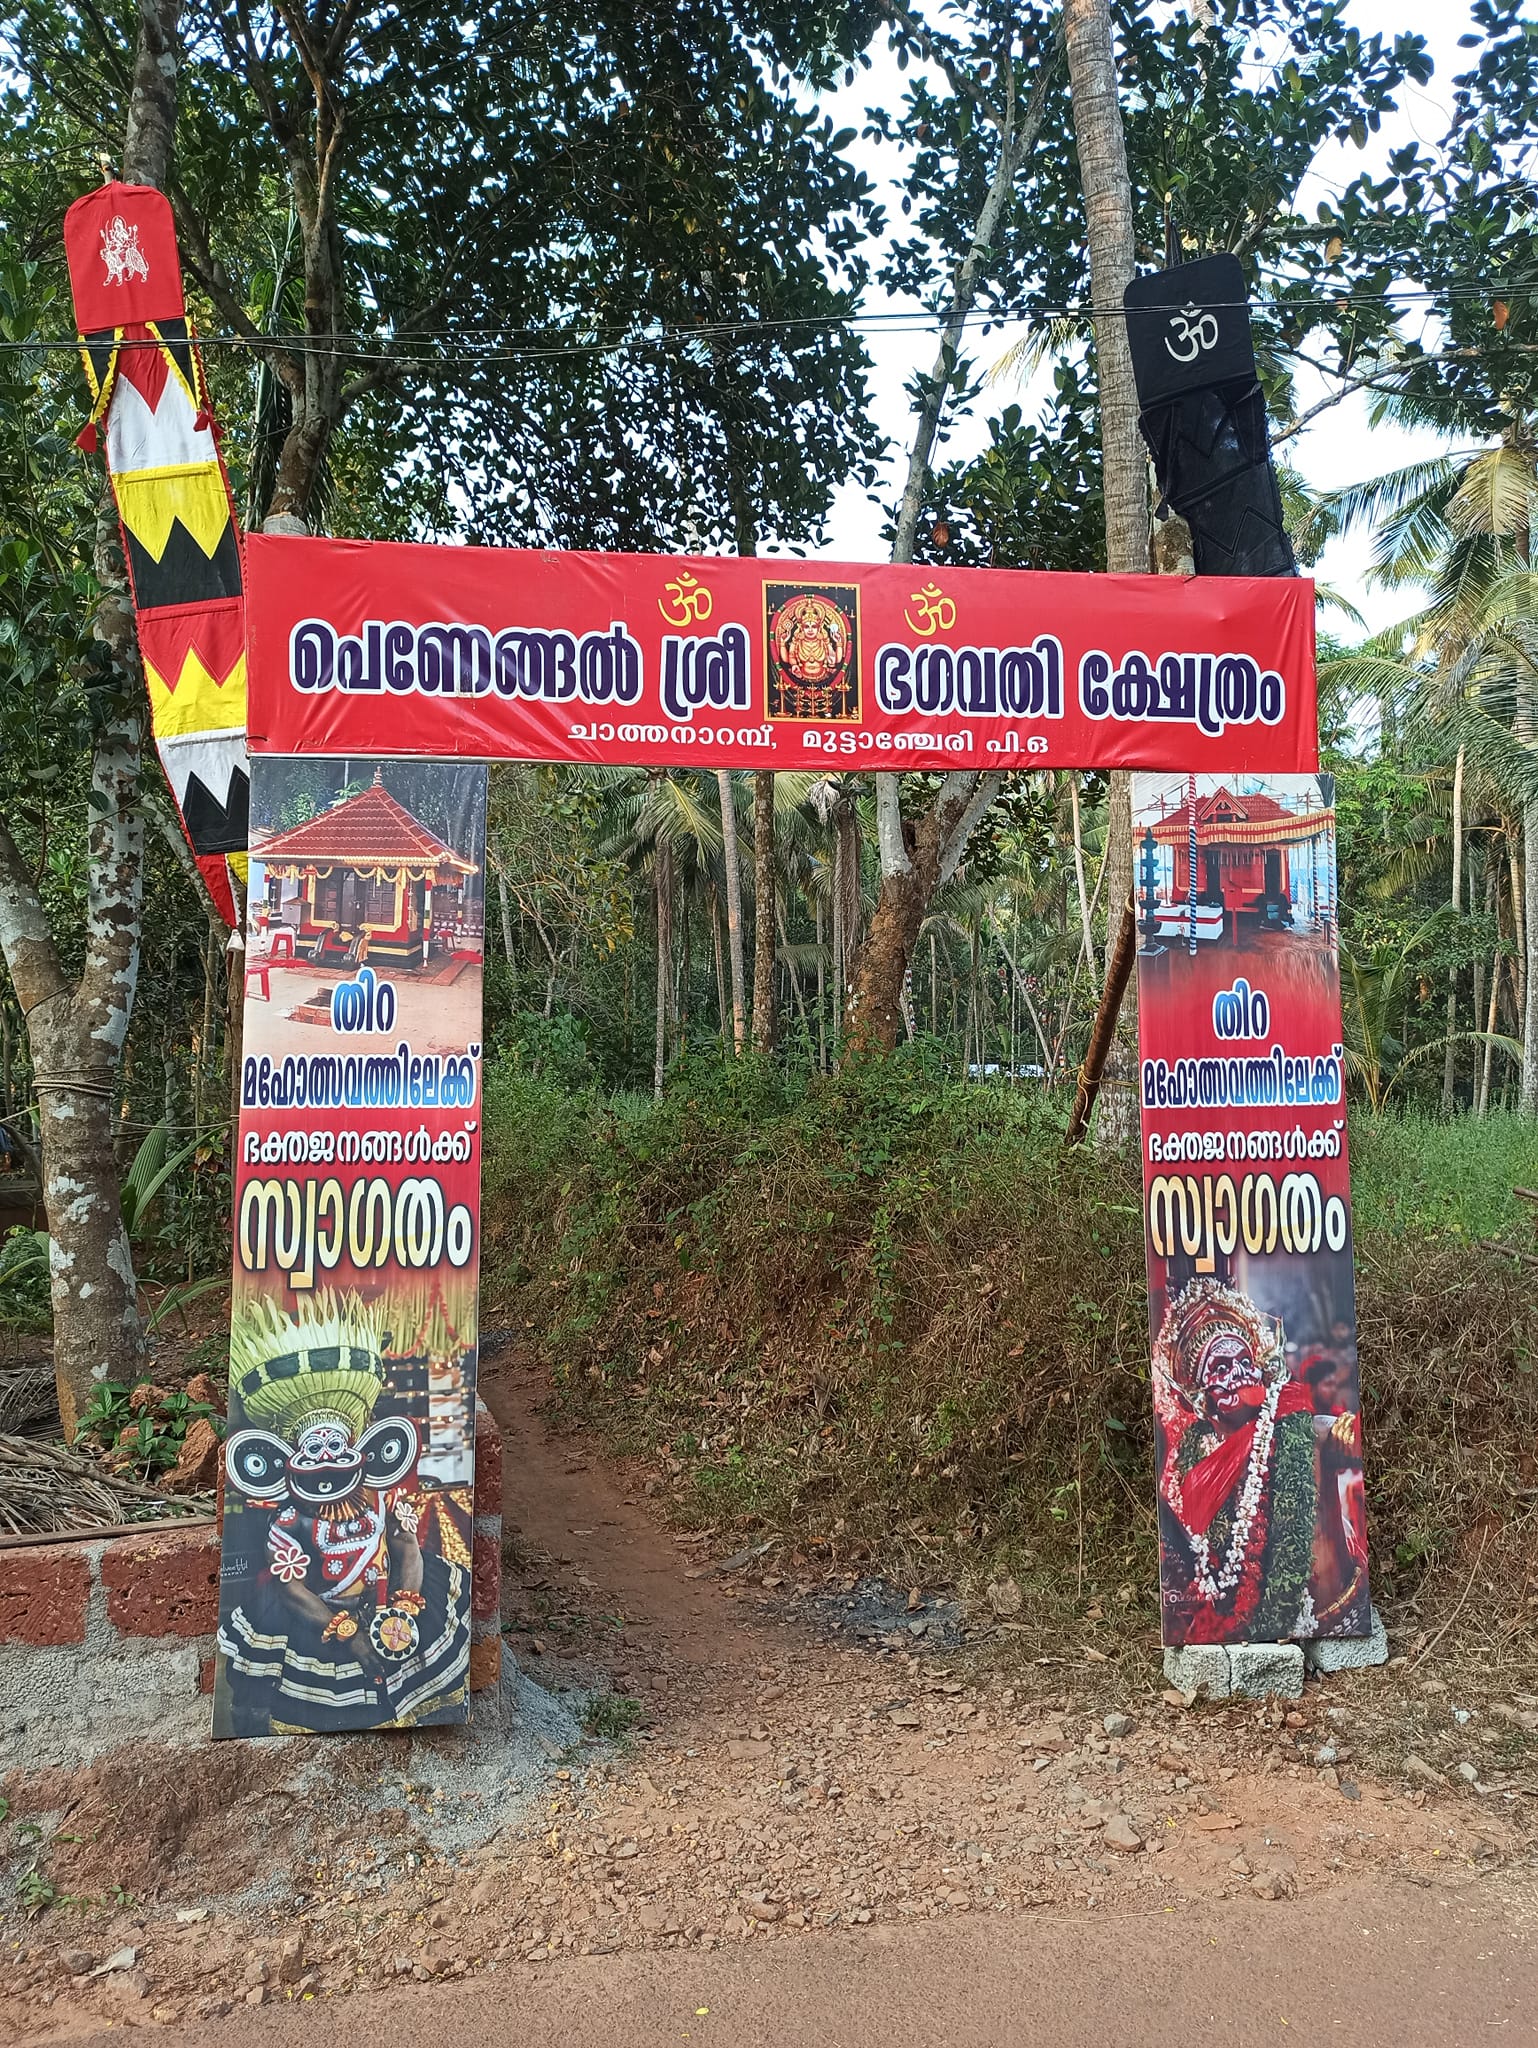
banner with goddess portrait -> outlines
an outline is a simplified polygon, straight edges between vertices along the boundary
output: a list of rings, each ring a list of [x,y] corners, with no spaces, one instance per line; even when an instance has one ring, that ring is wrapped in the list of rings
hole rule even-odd
[[[1140,1083],[1164,1642],[1172,1645],[1366,1636],[1371,1627],[1357,1358],[1338,953],[1333,780],[1327,775],[1136,775],[1133,796],[1138,878]]]

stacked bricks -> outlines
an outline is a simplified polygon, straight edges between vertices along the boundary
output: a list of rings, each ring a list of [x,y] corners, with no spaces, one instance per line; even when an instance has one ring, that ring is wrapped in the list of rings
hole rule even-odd
[[[120,1744],[149,1739],[192,1741],[208,1734],[208,1701],[198,1696],[211,1686],[220,1568],[218,1525],[209,1521],[188,1525],[168,1524],[130,1534],[0,1548],[0,1767],[74,1766]]]
[[[472,1580],[472,1637],[470,1657],[470,1690],[474,1692],[498,1686],[501,1674],[502,1646],[501,1621],[502,1495],[503,1441],[500,1428],[483,1402],[477,1397],[474,1475]]]
[[[114,1640],[201,1640],[210,1651],[217,1622],[220,1558],[218,1527],[212,1521],[180,1527],[174,1524],[122,1536],[13,1547],[0,1550],[0,1646],[39,1648],[82,1646],[106,1633]]]

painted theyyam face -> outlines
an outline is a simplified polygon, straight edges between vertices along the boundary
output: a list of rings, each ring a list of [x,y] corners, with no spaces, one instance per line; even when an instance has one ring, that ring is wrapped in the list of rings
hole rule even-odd
[[[1251,1343],[1242,1331],[1227,1326],[1213,1334],[1204,1345],[1198,1363],[1196,1378],[1212,1413],[1220,1419],[1231,1419],[1254,1407],[1264,1383],[1264,1377]]]
[[[287,1475],[290,1492],[298,1500],[328,1504],[346,1499],[361,1483],[364,1462],[361,1448],[355,1444],[345,1425],[334,1420],[317,1421],[301,1431],[288,1462]]]
[[[249,1428],[235,1432],[225,1446],[225,1466],[231,1484],[243,1495],[272,1507],[289,1500],[318,1509],[347,1501],[363,1487],[385,1492],[401,1483],[414,1465],[420,1448],[416,1426],[404,1416],[376,1421],[355,1440],[346,1423],[333,1415],[316,1417],[299,1431],[293,1443],[265,1429]]]

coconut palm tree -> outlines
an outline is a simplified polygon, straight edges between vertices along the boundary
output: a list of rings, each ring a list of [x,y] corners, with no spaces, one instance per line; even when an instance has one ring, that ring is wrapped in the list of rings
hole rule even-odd
[[[1496,444],[1458,449],[1327,496],[1321,506],[1341,532],[1370,518],[1378,523],[1373,573],[1387,587],[1423,586],[1429,601],[1401,627],[1321,670],[1321,680],[1377,701],[1384,747],[1392,748],[1402,718],[1416,737],[1455,756],[1451,899],[1455,911],[1462,907],[1464,793],[1505,808],[1521,825],[1512,842],[1512,903],[1523,962],[1522,1107],[1538,1116],[1538,904],[1523,914],[1538,874],[1538,592],[1532,568],[1534,499],[1538,492],[1538,443],[1524,414],[1514,414]],[[1380,409],[1424,423],[1425,404],[1400,395]],[[1455,993],[1450,990],[1444,1101],[1450,1103]]]

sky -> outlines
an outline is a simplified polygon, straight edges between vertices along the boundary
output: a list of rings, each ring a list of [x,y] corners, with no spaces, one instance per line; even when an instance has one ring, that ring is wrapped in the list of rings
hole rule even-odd
[[[1389,152],[1410,139],[1432,144],[1446,131],[1453,76],[1469,62],[1456,41],[1470,27],[1470,0],[1351,0],[1349,19],[1366,34],[1382,32],[1387,39],[1411,26],[1426,39],[1436,68],[1428,87],[1404,86],[1398,111],[1360,153],[1350,143],[1325,149],[1299,197],[1300,210],[1311,212],[1328,186],[1339,187],[1364,170],[1380,170]],[[896,499],[905,463],[911,416],[903,386],[918,362],[928,369],[935,352],[935,332],[877,327],[865,329],[875,417],[893,443],[877,504],[856,484],[845,485],[836,499],[825,559],[883,560],[882,505]],[[1287,444],[1288,458],[1317,489],[1339,487],[1433,453],[1445,445],[1429,435],[1371,423],[1368,396],[1360,393],[1321,415],[1316,424]],[[1413,607],[1404,591],[1376,591],[1369,581],[1371,538],[1365,531],[1330,543],[1313,573],[1320,584],[1335,589],[1360,611],[1372,632],[1389,626]],[[836,123],[862,126],[865,107],[900,101],[904,78],[884,46],[872,46],[873,64],[831,109]],[[960,423],[943,451],[943,460],[972,453],[986,444],[985,418],[1017,398],[1032,411],[1030,396],[1002,383],[981,394],[973,418]],[[889,198],[888,213],[898,215],[893,155],[864,140],[850,152]],[[979,362],[992,365],[1024,328],[991,333],[976,349]],[[1299,404],[1305,407],[1326,394],[1325,381],[1302,369],[1298,379]],[[913,303],[872,288],[865,305],[870,313],[911,309]],[[1361,632],[1338,612],[1325,611],[1321,624],[1350,641]]]

